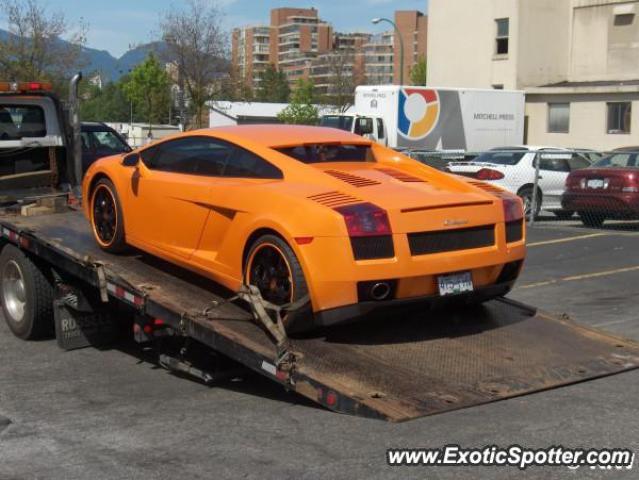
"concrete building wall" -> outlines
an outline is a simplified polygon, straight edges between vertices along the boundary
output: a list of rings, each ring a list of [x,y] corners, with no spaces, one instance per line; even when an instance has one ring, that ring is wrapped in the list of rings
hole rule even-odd
[[[571,10],[570,0],[535,0],[531,2],[524,0],[519,4],[517,65],[515,87],[520,88],[543,85],[563,81],[568,77],[570,60]]]
[[[572,53],[570,65],[571,69],[570,74],[571,79],[590,80],[618,80],[639,78],[639,1],[582,1],[575,1],[574,15],[572,27]],[[624,24],[623,15],[635,15],[634,21],[629,24]]]
[[[559,94],[528,94],[526,102],[526,114],[528,118],[528,144],[547,145],[566,147],[589,148],[600,150],[609,150],[620,147],[638,145],[639,137],[636,133],[639,126],[639,92],[621,93]],[[631,102],[631,134],[607,134],[607,102]],[[548,103],[570,103],[569,133],[548,133]]]
[[[516,73],[518,30],[518,2],[511,0],[431,0],[429,3],[427,45],[428,68],[427,84],[435,86],[489,88],[493,85],[501,85],[505,88],[516,88]],[[497,30],[495,19],[509,18],[509,51],[507,55],[497,55],[495,42]]]

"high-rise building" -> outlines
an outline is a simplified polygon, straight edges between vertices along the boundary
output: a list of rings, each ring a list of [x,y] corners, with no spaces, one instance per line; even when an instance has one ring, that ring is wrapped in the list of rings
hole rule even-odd
[[[368,41],[363,45],[366,83],[374,85],[394,84],[394,39],[395,35],[393,31],[387,31],[370,37]]]
[[[319,93],[327,93],[336,68],[341,68],[340,74],[351,75],[354,84],[367,83],[399,83],[399,58],[400,52],[398,36],[395,32],[387,32],[377,35],[365,32],[359,33],[334,33],[331,25],[320,18],[317,10],[313,8],[277,8],[270,11],[270,24],[235,28],[232,35],[232,65],[240,78],[255,89],[259,84],[261,72],[270,64],[284,73],[291,84],[300,78],[313,78]],[[426,54],[426,16],[417,11],[397,11],[394,18],[404,44],[404,77],[406,83],[411,68],[421,55]]]

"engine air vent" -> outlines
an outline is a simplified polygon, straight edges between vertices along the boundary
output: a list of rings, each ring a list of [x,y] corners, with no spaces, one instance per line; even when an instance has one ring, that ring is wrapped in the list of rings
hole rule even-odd
[[[337,191],[332,191],[324,193],[312,195],[307,198],[328,207],[333,208],[354,204],[363,202],[355,197],[348,195],[342,193]]]
[[[356,187],[365,187],[369,186],[380,185],[380,182],[344,172],[335,170],[327,170],[324,172],[338,179]]]
[[[378,168],[377,170],[400,181],[410,183],[426,183],[426,181],[417,177],[411,175],[394,169],[388,168]]]
[[[504,193],[503,189],[499,188],[488,183],[483,182],[479,181],[469,181],[468,183],[472,184],[472,185],[482,189],[485,191],[499,195]]]

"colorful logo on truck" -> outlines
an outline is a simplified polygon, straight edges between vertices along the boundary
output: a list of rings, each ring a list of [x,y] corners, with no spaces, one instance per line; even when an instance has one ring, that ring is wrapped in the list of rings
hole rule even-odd
[[[435,127],[439,118],[440,108],[440,103],[439,96],[436,90],[428,89],[405,88],[400,90],[399,95],[399,108],[398,129],[401,135],[406,138],[412,140],[418,140],[427,136]]]

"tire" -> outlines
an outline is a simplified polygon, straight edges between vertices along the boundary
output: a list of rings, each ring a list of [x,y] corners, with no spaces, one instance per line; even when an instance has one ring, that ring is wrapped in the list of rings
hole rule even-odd
[[[126,247],[124,228],[124,219],[118,194],[112,182],[106,178],[102,178],[97,182],[92,190],[90,198],[90,220],[94,237],[100,248],[108,252],[117,253],[124,251]]]
[[[524,206],[524,214],[527,219],[531,217],[531,213],[533,194],[533,187],[523,187],[518,191],[517,195],[522,199]],[[535,218],[539,215],[541,208],[541,201],[542,199],[540,190],[537,190],[537,204],[533,216]]]
[[[264,299],[274,304],[279,305],[297,301],[308,294],[308,287],[300,264],[295,254],[288,244],[278,236],[270,234],[266,234],[256,239],[249,248],[245,263],[244,274],[244,283],[257,286]],[[291,315],[287,315],[282,320],[287,331],[300,331],[310,328],[306,324],[308,319],[303,316],[295,315],[295,323]],[[267,261],[270,254],[274,260],[277,255],[282,259],[288,271],[286,272],[278,267],[279,273],[265,272],[262,263]],[[274,275],[279,276],[282,281],[284,276],[279,274],[286,274],[290,288],[286,289],[283,282],[275,281],[277,285],[273,285]]]
[[[605,216],[601,214],[592,213],[586,212],[579,212],[579,215],[583,224],[588,227],[595,228],[600,228],[603,224],[605,220]]]
[[[553,214],[559,219],[563,220],[567,220],[571,219],[574,214],[574,212],[573,211],[559,210],[557,211],[553,211]]]
[[[45,274],[42,268],[35,263],[23,252],[12,245],[5,245],[0,256],[0,298],[5,321],[15,336],[25,340],[31,340],[52,337],[54,333],[53,310],[54,290],[52,281]]]

